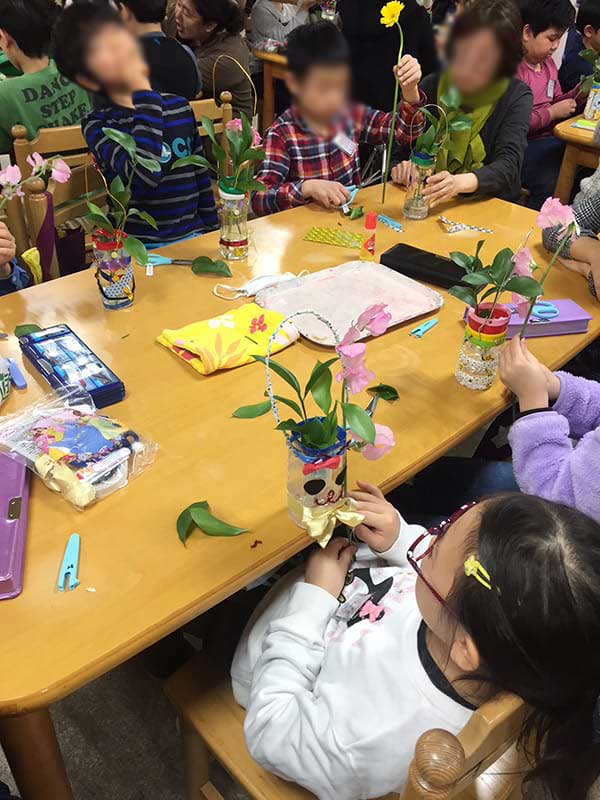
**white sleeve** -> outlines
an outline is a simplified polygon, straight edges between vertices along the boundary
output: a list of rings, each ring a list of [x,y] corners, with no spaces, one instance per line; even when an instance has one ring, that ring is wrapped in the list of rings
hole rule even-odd
[[[326,696],[314,692],[315,682],[321,669],[325,653],[324,635],[328,624],[339,605],[336,599],[320,587],[299,582],[292,588],[286,614],[271,623],[264,641],[262,654],[255,668],[250,699],[244,724],[247,747],[253,758],[266,769],[286,779],[300,783],[323,800],[333,798],[343,799],[357,796],[358,779],[353,769],[349,753],[337,740],[332,718],[332,710]]]
[[[423,526],[409,523],[397,511],[400,523],[400,528],[398,537],[392,546],[386,551],[375,553],[376,556],[384,560],[389,564],[401,567],[408,567],[409,565],[406,557],[407,551],[416,539],[426,530]]]

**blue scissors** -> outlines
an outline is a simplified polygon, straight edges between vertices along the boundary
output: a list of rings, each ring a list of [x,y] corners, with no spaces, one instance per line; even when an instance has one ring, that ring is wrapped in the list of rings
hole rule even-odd
[[[194,261],[191,259],[174,259],[156,254],[151,252],[148,256],[148,263],[154,266],[169,265],[173,264],[178,265],[191,265]]]
[[[547,322],[559,316],[559,310],[551,301],[540,300],[535,303],[532,312],[531,321],[536,323]]]

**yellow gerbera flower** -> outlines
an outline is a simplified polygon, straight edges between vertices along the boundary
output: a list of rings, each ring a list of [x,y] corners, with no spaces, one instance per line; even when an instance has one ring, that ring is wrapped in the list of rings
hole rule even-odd
[[[381,14],[380,23],[387,27],[391,27],[398,23],[400,14],[404,8],[404,4],[396,0],[389,0],[381,9]]]

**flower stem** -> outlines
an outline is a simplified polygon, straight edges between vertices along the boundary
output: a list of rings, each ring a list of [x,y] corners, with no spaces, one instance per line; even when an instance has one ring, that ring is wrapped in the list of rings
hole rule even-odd
[[[552,267],[567,243],[570,239],[573,231],[572,225],[569,225],[564,237],[561,240],[546,269],[542,277],[539,282],[543,286],[546,279]],[[525,338],[525,334],[526,328],[534,308],[537,298],[532,298],[525,318],[519,333],[519,338]]]
[[[385,201],[386,188],[390,171],[391,153],[396,126],[396,117],[399,89],[399,82],[394,75],[395,85],[392,114],[386,151],[384,177],[383,175],[382,205]],[[400,45],[398,54],[397,65],[399,65],[402,57],[403,49],[403,32],[400,23],[396,22],[400,35]]]

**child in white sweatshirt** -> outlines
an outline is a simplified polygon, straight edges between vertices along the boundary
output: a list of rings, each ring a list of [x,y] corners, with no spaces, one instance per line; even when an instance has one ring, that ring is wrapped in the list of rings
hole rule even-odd
[[[362,483],[353,495],[365,520],[354,532],[365,544],[357,548],[338,538],[308,559],[304,575],[291,573],[275,586],[254,614],[237,649],[231,672],[236,699],[247,709],[245,728],[248,750],[264,768],[304,786],[322,800],[349,800],[378,797],[403,787],[418,735],[434,727],[458,733],[477,705],[505,690],[519,694],[548,725],[537,771],[560,800],[583,798],[590,780],[582,764],[595,759],[591,736],[591,719],[600,684],[600,526],[573,509],[521,494],[509,494],[461,508],[448,522],[431,531],[406,523],[376,487]]]

